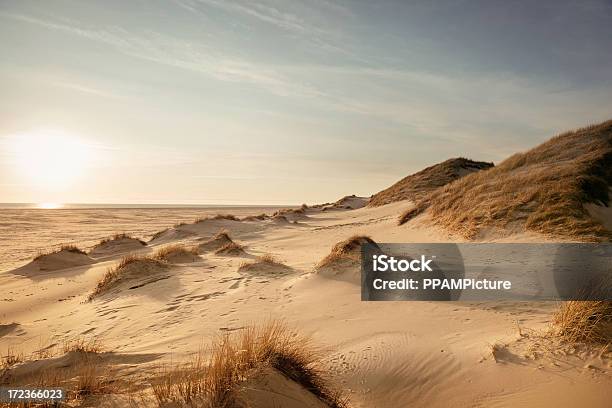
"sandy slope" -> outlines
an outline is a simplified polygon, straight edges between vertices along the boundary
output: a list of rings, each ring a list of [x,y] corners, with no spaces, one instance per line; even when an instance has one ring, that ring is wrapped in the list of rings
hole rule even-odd
[[[159,279],[131,290],[126,288],[86,303],[86,298],[106,269],[119,258],[111,257],[92,265],[24,276],[9,272],[0,274],[0,352],[10,345],[20,345],[26,353],[48,344],[59,344],[68,339],[80,336],[100,336],[106,347],[118,352],[124,374],[149,369],[155,364],[183,359],[214,337],[271,318],[284,319],[325,346],[325,362],[337,382],[349,390],[354,407],[487,407],[532,406],[571,407],[579,406],[608,407],[612,398],[612,366],[609,361],[586,354],[550,357],[543,341],[533,334],[520,336],[517,327],[545,330],[555,305],[550,303],[360,302],[359,286],[347,282],[329,279],[310,273],[318,261],[328,254],[333,244],[354,234],[366,234],[379,242],[435,242],[456,240],[452,236],[426,226],[426,220],[417,219],[403,226],[396,226],[397,215],[410,204],[399,202],[381,207],[309,213],[301,222],[280,224],[271,220],[246,222],[215,220],[179,227],[185,234],[174,235],[190,242],[208,238],[224,227],[234,239],[247,247],[244,257],[231,257],[204,253],[197,262],[174,265]],[[286,273],[273,275],[255,272],[239,272],[238,267],[243,261],[270,252],[292,269]],[[281,402],[281,397],[268,392],[267,398],[279,406],[309,406],[305,401],[297,405]],[[509,238],[515,240],[541,241],[542,237],[532,234]],[[491,344],[505,344],[495,360],[491,354]],[[273,376],[262,381],[282,384],[282,380]],[[131,359],[136,353],[156,358]]]

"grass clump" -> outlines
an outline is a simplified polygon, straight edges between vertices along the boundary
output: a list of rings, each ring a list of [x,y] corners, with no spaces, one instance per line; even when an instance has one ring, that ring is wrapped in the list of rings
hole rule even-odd
[[[24,361],[24,357],[23,353],[16,351],[13,347],[9,346],[4,354],[0,356],[0,369],[7,370],[11,367]]]
[[[229,231],[225,230],[221,230],[216,234],[214,236],[198,245],[198,250],[205,252],[211,251],[215,251],[233,242],[233,241],[229,235]]]
[[[168,262],[172,261],[173,259],[184,258],[190,258],[198,255],[198,251],[197,247],[184,245],[185,244],[173,244],[171,245],[167,245],[161,248],[155,252],[152,256],[152,258],[159,261]]]
[[[288,271],[290,268],[278,260],[270,254],[265,254],[258,257],[255,261],[244,262],[239,266],[238,271],[246,271],[267,270],[271,269],[276,270]]]
[[[143,246],[147,245],[148,244],[144,241],[131,235],[124,233],[118,233],[111,236],[113,237],[106,238],[100,241],[94,248],[95,248],[117,241],[125,240],[129,240],[134,241],[139,243]]]
[[[117,285],[125,278],[133,278],[147,275],[166,268],[167,263],[152,256],[141,256],[132,254],[122,258],[118,264],[108,269],[106,273],[98,283],[93,291],[89,296],[90,301],[99,295],[103,294]]]
[[[377,243],[368,236],[362,235],[354,235],[343,241],[336,243],[332,248],[329,254],[323,259],[319,263],[316,268],[317,269],[323,268],[343,261],[360,262],[361,248],[364,245],[372,245],[376,248],[378,248]]]
[[[64,356],[48,357],[44,359],[37,359],[33,356],[26,360],[22,358],[20,362],[25,369],[9,367],[5,369],[2,378],[2,386],[20,388],[62,388],[66,393],[66,406],[79,406],[90,396],[106,394],[110,394],[118,390],[118,386],[108,366],[103,363],[100,353],[100,342],[88,340],[76,340],[72,342],[67,342],[64,347]],[[52,407],[61,406],[54,403],[26,403],[9,405],[19,407]]]
[[[217,255],[241,255],[245,253],[244,248],[244,246],[232,241],[228,243],[214,252]]]
[[[553,317],[553,332],[565,340],[571,343],[577,342],[588,343],[608,344],[612,343],[612,302],[603,300],[587,300],[583,301],[567,301],[561,304],[559,308]]]
[[[194,221],[195,224],[211,220],[219,220],[238,221],[242,221],[237,217],[231,214],[217,214],[213,216],[206,216],[198,218]]]
[[[470,174],[431,192],[416,201],[415,206],[402,215],[397,221],[401,224],[426,211],[430,214],[433,223],[467,238],[476,238],[485,227],[501,231],[516,228],[556,236],[570,237],[584,241],[610,241],[612,233],[590,215],[584,205],[588,203],[610,205],[609,189],[612,185],[612,120],[603,123],[560,135],[524,153],[515,154],[495,167]]]
[[[72,352],[83,353],[102,353],[102,344],[100,340],[96,338],[77,338],[64,342],[62,350],[63,350],[64,354]]]
[[[47,256],[61,253],[62,252],[70,252],[68,253],[87,255],[87,253],[83,250],[72,244],[64,244],[66,245],[61,245],[58,249],[44,252],[41,252],[35,256],[34,260],[39,260],[44,257]]]
[[[270,218],[267,214],[263,213],[256,215],[244,216],[246,217],[242,218],[242,221],[262,221],[267,219]]]
[[[289,379],[299,384],[328,406],[334,408],[343,408],[348,406],[346,400],[340,392],[332,389],[328,384],[328,379],[321,367],[319,353],[309,338],[300,335],[278,322],[272,322],[260,327],[250,327],[234,335],[227,335],[212,344],[209,356],[199,352],[188,365],[163,372],[153,388],[155,396],[160,406],[176,404],[212,408],[247,407],[249,402],[244,399],[241,387],[250,380],[255,379],[268,369],[272,369]]]

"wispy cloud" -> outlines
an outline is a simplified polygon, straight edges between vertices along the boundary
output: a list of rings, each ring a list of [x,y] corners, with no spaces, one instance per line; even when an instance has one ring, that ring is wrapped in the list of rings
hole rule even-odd
[[[82,93],[92,95],[99,97],[110,98],[123,98],[123,96],[117,94],[107,90],[94,87],[73,82],[63,81],[54,81],[49,83],[50,85],[71,90]]]
[[[302,34],[315,35],[331,35],[333,31],[314,24],[290,12],[281,9],[280,7],[295,4],[291,2],[282,2],[276,5],[259,1],[235,1],[213,0],[196,0],[194,1],[189,1],[187,6],[193,10],[199,4],[211,6],[228,12],[241,14],[285,30]]]
[[[273,68],[257,64],[234,56],[228,55],[206,44],[192,42],[175,38],[155,32],[150,32],[138,34],[119,27],[108,27],[101,29],[93,29],[82,26],[75,22],[70,23],[41,19],[32,16],[0,12],[0,17],[20,21],[71,34],[108,45],[126,55],[148,61],[202,73],[218,80],[232,82],[244,82],[260,86],[273,93],[282,96],[292,96],[311,97],[322,96],[320,92],[315,88],[286,77]]]

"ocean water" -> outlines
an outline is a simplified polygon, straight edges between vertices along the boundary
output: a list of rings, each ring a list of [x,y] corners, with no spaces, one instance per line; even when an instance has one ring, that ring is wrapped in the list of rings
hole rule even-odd
[[[90,248],[104,238],[117,233],[128,233],[140,238],[147,240],[156,232],[181,222],[191,222],[197,218],[208,215],[223,214],[231,214],[241,216],[275,212],[280,207],[230,206],[203,206],[199,207],[175,206],[170,207],[140,206],[133,208],[135,206],[103,206],[73,205],[55,209],[42,209],[32,205],[0,204],[0,272],[13,269],[26,263],[40,252],[56,248],[63,244],[73,244],[85,249]]]

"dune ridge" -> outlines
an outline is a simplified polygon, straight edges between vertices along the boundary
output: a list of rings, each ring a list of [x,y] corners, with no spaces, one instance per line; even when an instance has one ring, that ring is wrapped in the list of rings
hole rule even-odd
[[[612,121],[608,121],[559,135],[526,152],[513,155],[495,167],[468,175],[428,194],[420,199],[400,217],[398,223],[402,224],[427,211],[432,223],[468,238],[475,238],[488,227],[504,235],[514,232],[529,231],[560,237],[568,237],[586,241],[610,241],[612,233],[599,221],[591,216],[585,205],[589,203],[608,207],[610,203],[609,190],[612,185]]]
[[[459,158],[452,158],[424,169],[406,177],[387,188],[373,195],[369,201],[368,206],[378,206],[404,200],[417,200],[433,190],[443,186],[466,175],[493,167],[493,163],[475,161],[461,157]]]

